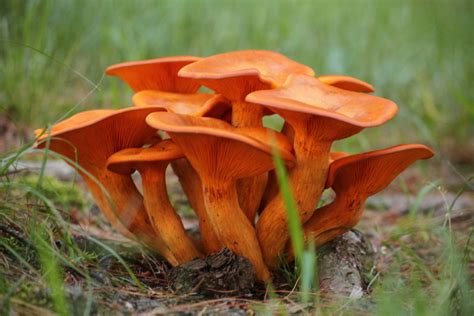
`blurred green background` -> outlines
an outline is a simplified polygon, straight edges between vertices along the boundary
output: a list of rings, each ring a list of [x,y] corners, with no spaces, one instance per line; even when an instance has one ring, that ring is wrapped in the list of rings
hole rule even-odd
[[[121,107],[130,105],[130,90],[117,79],[103,77],[104,67],[117,62],[180,54],[204,56],[221,52],[249,48],[275,50],[314,68],[318,74],[345,74],[357,77],[374,84],[377,94],[395,100],[400,108],[398,116],[385,126],[365,131],[360,135],[345,141],[346,146],[359,150],[391,145],[406,142],[426,142],[440,150],[471,146],[474,133],[474,39],[474,1],[231,1],[227,0],[117,1],[104,0],[34,1],[0,0],[0,111],[21,128],[40,127],[59,118],[76,105],[74,111],[100,107]]]

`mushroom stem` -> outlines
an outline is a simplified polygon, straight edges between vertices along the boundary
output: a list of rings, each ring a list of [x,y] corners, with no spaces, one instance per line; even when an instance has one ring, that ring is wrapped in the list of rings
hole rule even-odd
[[[166,246],[161,236],[154,231],[147,216],[142,197],[135,186],[130,176],[120,175],[108,171],[98,172],[96,177],[110,196],[110,199],[105,195],[101,187],[87,175],[81,174],[88,188],[97,204],[114,228],[118,229],[121,233],[128,237],[136,237],[150,247],[158,252],[172,265],[177,265],[178,261]]]
[[[329,154],[332,141],[319,141],[305,129],[295,130],[294,149],[297,163],[295,167],[289,171],[289,181],[297,207],[300,221],[303,224],[311,217],[323,191],[327,175],[329,162]],[[282,252],[289,237],[288,228],[288,220],[286,208],[281,193],[278,193],[268,204],[263,211],[257,225],[257,235],[261,245],[265,262],[271,267],[276,267],[278,255]]]
[[[201,180],[196,172],[189,162],[185,159],[179,159],[171,162],[172,167],[179,180],[183,190],[191,206],[198,216],[202,242],[205,252],[209,254],[219,251],[223,247],[209,221],[206,210],[203,196]]]
[[[205,203],[211,225],[215,228],[218,237],[222,243],[232,251],[247,258],[255,268],[257,277],[261,281],[270,281],[270,273],[263,260],[259,244],[253,226],[247,218],[239,206],[237,192],[235,182],[222,182],[209,179],[202,179],[203,183],[203,190]]]
[[[319,246],[348,230],[355,226],[359,221],[363,213],[366,197],[357,196],[357,192],[339,192],[338,196],[355,196],[351,200],[336,197],[334,201],[327,205],[321,208],[316,210],[310,220],[305,223],[304,229],[305,241],[313,240],[316,246]]]
[[[316,210],[311,218],[304,224],[304,238],[306,243],[311,241],[318,247],[338,236],[348,231],[358,223],[363,213],[366,197],[358,197],[355,199],[344,199],[339,196],[353,196],[354,193],[340,192],[332,202]],[[286,260],[291,262],[294,257],[294,254],[291,243],[288,242],[286,246],[287,255]]]
[[[153,227],[159,234],[170,251],[175,257],[179,264],[185,263],[202,255],[195,247],[191,239],[186,233],[180,218],[173,207],[170,203],[166,190],[165,170],[157,170],[156,167],[150,166],[140,168],[139,171],[142,178],[145,207]]]
[[[239,179],[237,182],[237,191],[239,199],[239,205],[252,224],[254,223],[256,214],[267,183],[267,174],[265,173],[254,177]],[[250,103],[242,100],[232,102],[232,125],[236,127],[262,127],[263,107],[261,106]]]
[[[278,194],[279,188],[277,176],[275,170],[270,170],[268,174],[266,186],[258,209],[259,214],[261,214],[269,202]],[[287,137],[293,145],[294,137],[294,131],[292,127],[286,121],[282,128],[281,133]]]
[[[232,102],[232,125],[236,127],[258,127],[262,126],[263,108],[262,106],[253,104],[245,101],[241,100]]]
[[[255,221],[256,215],[264,193],[268,179],[268,173],[264,173],[254,177],[245,178],[237,180],[237,188],[239,204],[242,210],[252,224],[253,226]]]

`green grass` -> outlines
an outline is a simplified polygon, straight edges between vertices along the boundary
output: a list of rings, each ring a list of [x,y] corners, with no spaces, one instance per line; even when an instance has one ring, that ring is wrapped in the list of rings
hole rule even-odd
[[[43,169],[49,156],[61,157],[47,150],[35,150],[30,143],[20,148],[12,154],[7,153],[0,155],[0,227],[0,254],[7,265],[0,267],[0,284],[4,284],[0,291],[0,312],[6,312],[10,310],[12,300],[19,298],[27,304],[30,312],[37,305],[46,307],[53,310],[60,315],[80,314],[87,315],[91,314],[92,294],[92,287],[102,286],[92,279],[92,274],[97,271],[95,266],[100,265],[100,260],[109,257],[114,259],[122,272],[110,277],[113,286],[125,287],[130,284],[134,286],[138,292],[145,292],[145,288],[127,262],[117,251],[118,245],[107,241],[100,240],[82,228],[78,232],[77,221],[88,216],[84,209],[91,204],[86,202],[84,195],[73,183],[61,182],[53,178],[45,176],[42,168],[36,175],[26,170],[16,170],[17,161],[27,159],[32,155],[37,159],[39,153],[44,157]],[[75,275],[82,292],[81,302],[74,302],[66,288],[66,270],[69,276]],[[140,245],[133,245],[133,250],[120,251],[131,256],[145,254]],[[72,161],[68,162],[74,167],[83,170]],[[80,245],[78,238],[83,240],[88,246]],[[98,218],[93,220],[100,223],[103,219]],[[108,227],[100,227],[104,231],[108,231]],[[76,210],[76,219],[71,213]],[[11,282],[19,277],[20,282]]]
[[[18,1],[4,0],[0,9],[0,107],[20,126],[42,126],[57,119],[75,105],[77,110],[100,107],[122,107],[130,105],[130,91],[115,78],[102,78],[106,66],[121,61],[184,54],[204,56],[230,50],[253,48],[276,50],[312,67],[320,74],[329,73],[349,74],[363,79],[374,84],[379,94],[394,100],[400,105],[399,116],[383,127],[367,131],[338,145],[344,149],[363,149],[395,143],[422,141],[437,146],[455,138],[458,145],[471,139],[474,131],[474,91],[470,88],[474,77],[473,42],[471,31],[474,27],[474,4],[470,1],[300,1],[248,1],[177,0],[161,1],[92,1],[88,0],[56,1]]]

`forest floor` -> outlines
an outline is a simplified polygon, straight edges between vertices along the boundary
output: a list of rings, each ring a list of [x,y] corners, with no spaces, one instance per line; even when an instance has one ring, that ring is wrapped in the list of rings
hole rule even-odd
[[[92,313],[105,314],[113,313],[150,315],[173,313],[288,313],[321,311],[342,314],[364,314],[394,310],[396,304],[402,302],[411,310],[417,308],[417,300],[427,303],[439,297],[448,285],[461,288],[467,286],[469,294],[474,272],[472,236],[474,220],[474,194],[471,179],[464,179],[455,173],[432,166],[422,172],[416,168],[409,169],[385,191],[369,199],[363,219],[357,227],[369,240],[374,251],[373,266],[368,275],[367,294],[360,299],[324,297],[315,288],[309,302],[301,303],[296,277],[291,269],[281,271],[279,281],[270,289],[259,285],[247,293],[178,293],[170,284],[171,267],[160,258],[114,232],[88,197],[80,180],[74,182],[75,172],[62,162],[49,160],[44,167],[38,158],[16,162],[3,176],[4,185],[0,191],[2,201],[0,227],[0,307],[3,311],[12,310],[22,314],[48,315],[56,307],[54,278],[49,278],[43,264],[50,262],[43,255],[34,231],[38,229],[30,220],[33,215],[43,231],[43,239],[53,246],[48,251],[57,258],[57,265],[68,310],[77,315]],[[181,213],[186,229],[196,230],[197,222],[179,188],[176,178],[170,173],[168,180],[169,191],[172,202]],[[426,182],[423,174],[433,172],[442,173],[442,180]],[[394,301],[387,300],[404,286],[410,290]],[[462,302],[464,296],[460,295],[458,309],[464,314],[466,307]],[[44,170],[41,186],[37,186],[38,175]],[[51,210],[50,202],[54,204],[55,211]],[[449,297],[457,296],[455,290]]]

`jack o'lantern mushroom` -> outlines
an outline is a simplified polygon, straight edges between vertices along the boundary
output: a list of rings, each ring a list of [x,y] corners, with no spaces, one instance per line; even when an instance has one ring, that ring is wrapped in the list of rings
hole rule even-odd
[[[295,168],[289,171],[289,179],[298,209],[301,223],[305,223],[311,216],[324,188],[328,169],[330,148],[333,141],[348,137],[359,132],[364,128],[380,125],[393,117],[397,110],[397,106],[392,101],[378,97],[341,89],[322,83],[319,79],[305,75],[295,74],[290,76],[285,84],[278,89],[257,91],[248,95],[246,101],[266,106],[284,118],[287,123],[291,126],[294,133],[293,145],[297,162]],[[277,257],[282,252],[289,237],[287,227],[288,219],[280,192],[265,207],[257,224],[257,235],[261,244],[265,262],[270,266],[274,267],[277,263]]]
[[[183,67],[178,73],[180,77],[192,79],[222,95],[231,101],[233,107],[232,124],[237,127],[246,127],[261,126],[262,122],[263,108],[245,101],[245,96],[253,91],[274,88],[282,85],[290,74],[295,73],[301,73],[313,76],[315,72],[310,68],[304,65],[298,63],[276,52],[261,50],[242,50],[219,54],[204,58]]]
[[[145,117],[152,112],[164,110],[154,107],[146,108],[129,108],[121,110],[96,110],[81,112],[53,126],[49,132],[42,130],[37,130],[37,148],[45,148],[49,143],[49,149],[68,158],[68,162],[73,168],[75,161],[85,172],[80,169],[78,171],[99,207],[111,224],[122,233],[129,237],[133,236],[137,237],[165,257],[171,264],[176,265],[178,262],[171,252],[165,246],[161,238],[152,227],[144,207],[142,197],[135,186],[130,176],[121,175],[108,171],[106,167],[106,162],[110,155],[124,148],[143,146],[155,137],[156,131],[144,123]]]
[[[336,75],[323,75],[317,77],[321,82],[349,91],[369,93],[375,91],[372,85],[359,79],[350,76]],[[277,194],[278,190],[278,184],[275,172],[271,170],[268,175],[268,180],[267,185],[263,194],[259,209],[260,213],[264,209],[268,202]],[[293,141],[294,132],[291,127],[291,126],[285,123],[282,129],[282,133],[286,136],[292,141]],[[331,159],[335,159],[332,156],[336,153],[331,153],[331,158]]]
[[[257,175],[267,171],[273,169],[272,150],[268,142],[264,142],[260,140],[268,137],[269,130],[262,128],[236,128],[222,121],[211,118],[200,118],[170,113],[157,112],[149,115],[146,120],[150,126],[165,131],[182,150],[189,161],[201,178],[206,209],[208,218],[222,244],[234,252],[249,259],[256,271],[257,278],[262,281],[270,280],[270,274],[263,261],[260,247],[252,224],[244,214],[239,205],[236,188],[237,179]],[[282,134],[274,134],[283,159],[290,165],[294,158],[291,152],[291,145]]]
[[[191,115],[199,117],[203,116],[210,117],[221,118],[232,109],[228,100],[222,96],[217,94],[200,93],[192,94],[182,94],[166,92],[154,90],[144,90],[135,94],[132,99],[135,106],[161,106],[173,113]],[[201,183],[199,177],[187,160],[183,158],[171,162],[172,167],[191,206],[198,216],[202,243],[207,254],[218,251],[222,245],[215,235],[212,228],[207,221],[205,215],[205,209]]]
[[[133,91],[137,92],[143,90],[157,90],[181,93],[194,93],[199,89],[200,85],[194,81],[186,78],[181,78],[177,76],[178,71],[184,66],[200,59],[199,57],[189,56],[176,56],[172,57],[165,57],[147,60],[127,62],[111,65],[106,70],[106,75],[115,76],[121,78]]]
[[[201,59],[182,68],[177,75],[181,77],[193,79],[197,82],[221,94],[232,102],[232,124],[236,127],[247,127],[262,126],[263,107],[250,103],[245,100],[246,95],[253,91],[274,88],[282,85],[291,73],[301,73],[313,76],[315,72],[310,68],[294,61],[276,52],[261,50],[243,50],[214,55]],[[238,182],[238,193],[240,206],[249,219],[253,222],[267,181],[265,174],[249,179],[243,179]]]
[[[124,149],[110,156],[107,161],[107,169],[113,172],[126,175],[131,175],[135,170],[140,173],[142,181],[144,202],[146,210],[154,228],[160,235],[164,242],[179,264],[184,263],[201,256],[199,252],[195,247],[191,238],[187,235],[180,218],[174,209],[169,200],[166,189],[166,182],[165,173],[169,162],[183,157],[183,153],[172,141],[168,139],[147,148],[130,148]]]
[[[332,187],[336,194],[334,201],[316,210],[310,220],[305,223],[304,227],[305,239],[314,241],[317,247],[354,227],[359,221],[363,213],[366,199],[387,187],[400,173],[417,160],[431,158],[434,153],[429,147],[418,144],[406,144],[375,151],[341,157],[330,164],[326,187]]]

